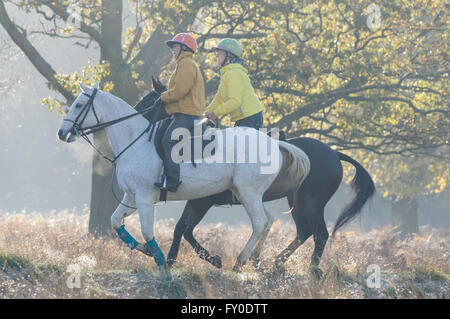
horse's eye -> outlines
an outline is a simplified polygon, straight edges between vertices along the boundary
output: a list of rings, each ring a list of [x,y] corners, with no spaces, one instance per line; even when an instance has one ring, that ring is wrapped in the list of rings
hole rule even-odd
[[[81,103],[77,103],[75,106],[77,107],[75,108],[78,108],[82,106],[82,104]]]

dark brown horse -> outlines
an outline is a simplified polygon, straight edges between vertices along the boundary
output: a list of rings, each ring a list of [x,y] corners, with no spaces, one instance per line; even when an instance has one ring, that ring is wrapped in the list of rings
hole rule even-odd
[[[333,150],[325,144],[317,140],[309,138],[295,138],[287,141],[301,149],[310,157],[311,171],[297,193],[297,204],[291,214],[297,229],[297,236],[276,259],[277,264],[284,263],[295,250],[312,235],[314,239],[315,247],[311,260],[311,269],[320,273],[318,266],[327,241],[329,236],[324,219],[324,208],[341,183],[343,174],[341,161],[350,162],[356,169],[356,174],[352,182],[352,189],[356,192],[356,196],[339,216],[333,230],[333,235],[338,229],[357,216],[368,199],[372,197],[375,192],[374,184],[369,174],[357,161],[342,153]],[[168,264],[171,265],[175,262],[182,236],[190,243],[199,256],[219,268],[221,267],[221,260],[219,256],[213,256],[196,241],[193,235],[194,229],[213,205],[220,204],[226,204],[230,196],[226,192],[203,198],[188,201],[182,215],[175,228],[173,242],[168,257]],[[267,201],[287,197],[289,206],[293,207],[294,194],[290,192],[285,194],[265,194],[263,200]],[[255,266],[258,262],[258,256],[252,256]]]
[[[295,197],[293,192],[272,194],[268,193],[264,194],[264,201],[268,201],[287,197],[289,205],[293,209],[291,215],[295,223],[297,231],[296,238],[276,258],[276,264],[282,264],[291,256],[293,252],[311,236],[314,238],[315,248],[311,258],[311,268],[316,274],[320,275],[319,263],[329,236],[324,219],[324,208],[341,183],[343,175],[341,161],[345,161],[353,165],[356,169],[356,173],[352,181],[351,186],[356,193],[355,197],[338,217],[333,230],[333,234],[360,213],[363,206],[375,193],[375,188],[372,178],[359,162],[344,154],[333,150],[327,145],[315,139],[307,138],[295,138],[286,141],[303,150],[308,155],[311,165],[310,173],[301,186]],[[231,197],[229,190],[212,196],[188,201],[182,215],[175,228],[173,242],[167,258],[168,265],[172,265],[176,260],[182,236],[189,242],[200,257],[218,268],[222,266],[221,257],[212,255],[197,242],[193,235],[194,229],[212,206],[228,204]],[[154,89],[147,97],[146,105],[151,104],[165,88],[159,81],[153,81]],[[257,266],[259,256],[252,256],[253,263]],[[137,105],[137,110],[145,105]],[[293,204],[296,197],[297,205]]]

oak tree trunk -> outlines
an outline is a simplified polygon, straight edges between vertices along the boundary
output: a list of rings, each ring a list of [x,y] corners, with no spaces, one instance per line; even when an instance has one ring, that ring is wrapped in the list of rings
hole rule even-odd
[[[418,202],[417,197],[413,198],[406,197],[400,200],[392,202],[392,224],[395,228],[395,230],[399,231],[402,238],[407,238],[411,236],[419,231],[418,220]]]

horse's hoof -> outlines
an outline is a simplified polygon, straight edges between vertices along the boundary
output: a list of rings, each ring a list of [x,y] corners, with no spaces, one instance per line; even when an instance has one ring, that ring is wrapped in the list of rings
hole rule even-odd
[[[167,265],[162,265],[164,266],[159,266],[159,274],[161,279],[165,281],[172,281],[172,278],[171,273]]]
[[[210,263],[211,261],[211,264],[217,268],[222,268],[222,264],[221,257],[216,255],[212,257]]]
[[[177,259],[167,259],[167,265],[170,269],[172,267],[176,260]]]
[[[237,261],[232,270],[234,272],[240,272],[240,269],[243,264],[242,264],[238,261]]]
[[[257,269],[259,268],[260,263],[260,259],[259,257],[257,258],[252,259],[252,263],[254,268]]]
[[[323,276],[323,271],[317,266],[310,266],[309,271],[309,272],[315,279],[320,280]]]
[[[153,257],[153,255],[147,245],[138,244],[137,248],[136,246],[136,250],[137,250],[150,257]]]
[[[285,254],[283,252],[281,253],[276,257],[275,262],[276,265],[281,265],[285,263],[287,259]]]
[[[283,263],[275,263],[272,269],[272,273],[275,275],[280,276],[286,273],[286,269]]]
[[[274,265],[274,269],[280,269],[284,268],[285,260],[286,262],[285,258],[278,256],[275,260]]]

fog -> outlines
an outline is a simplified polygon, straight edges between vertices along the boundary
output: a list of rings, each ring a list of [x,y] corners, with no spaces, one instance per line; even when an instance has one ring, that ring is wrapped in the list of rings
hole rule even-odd
[[[91,160],[92,150],[82,139],[70,144],[59,141],[56,134],[63,118],[55,111],[51,112],[39,102],[41,98],[50,96],[63,98],[54,91],[48,90],[45,80],[17,47],[12,42],[2,28],[0,28],[1,65],[0,94],[0,211],[9,212],[31,212],[35,211],[44,213],[54,210],[58,211],[66,209],[79,213],[89,206],[91,187]],[[88,50],[72,44],[71,40],[63,41],[32,34],[31,41],[57,72],[67,73],[81,70],[82,65],[87,64],[89,59],[98,60],[98,50],[94,45]],[[423,198],[420,203],[419,214],[419,223],[437,226],[450,227],[448,208],[450,204],[449,198],[441,196],[440,198]],[[353,222],[353,227],[365,229],[387,225],[390,221],[390,203],[377,194],[371,204],[364,208],[362,217]],[[242,207],[224,208],[218,207],[210,211],[202,223],[215,222],[250,223]],[[337,215],[353,196],[347,185],[341,185],[337,193],[326,207],[326,218],[329,223],[335,222]],[[184,206],[184,202],[157,204],[157,219],[170,218],[178,219]],[[286,199],[266,204],[276,219],[291,221],[290,216],[279,213],[288,210]],[[29,21],[21,25],[28,27],[39,26],[39,21]],[[22,17],[11,9],[10,13],[16,20]]]

